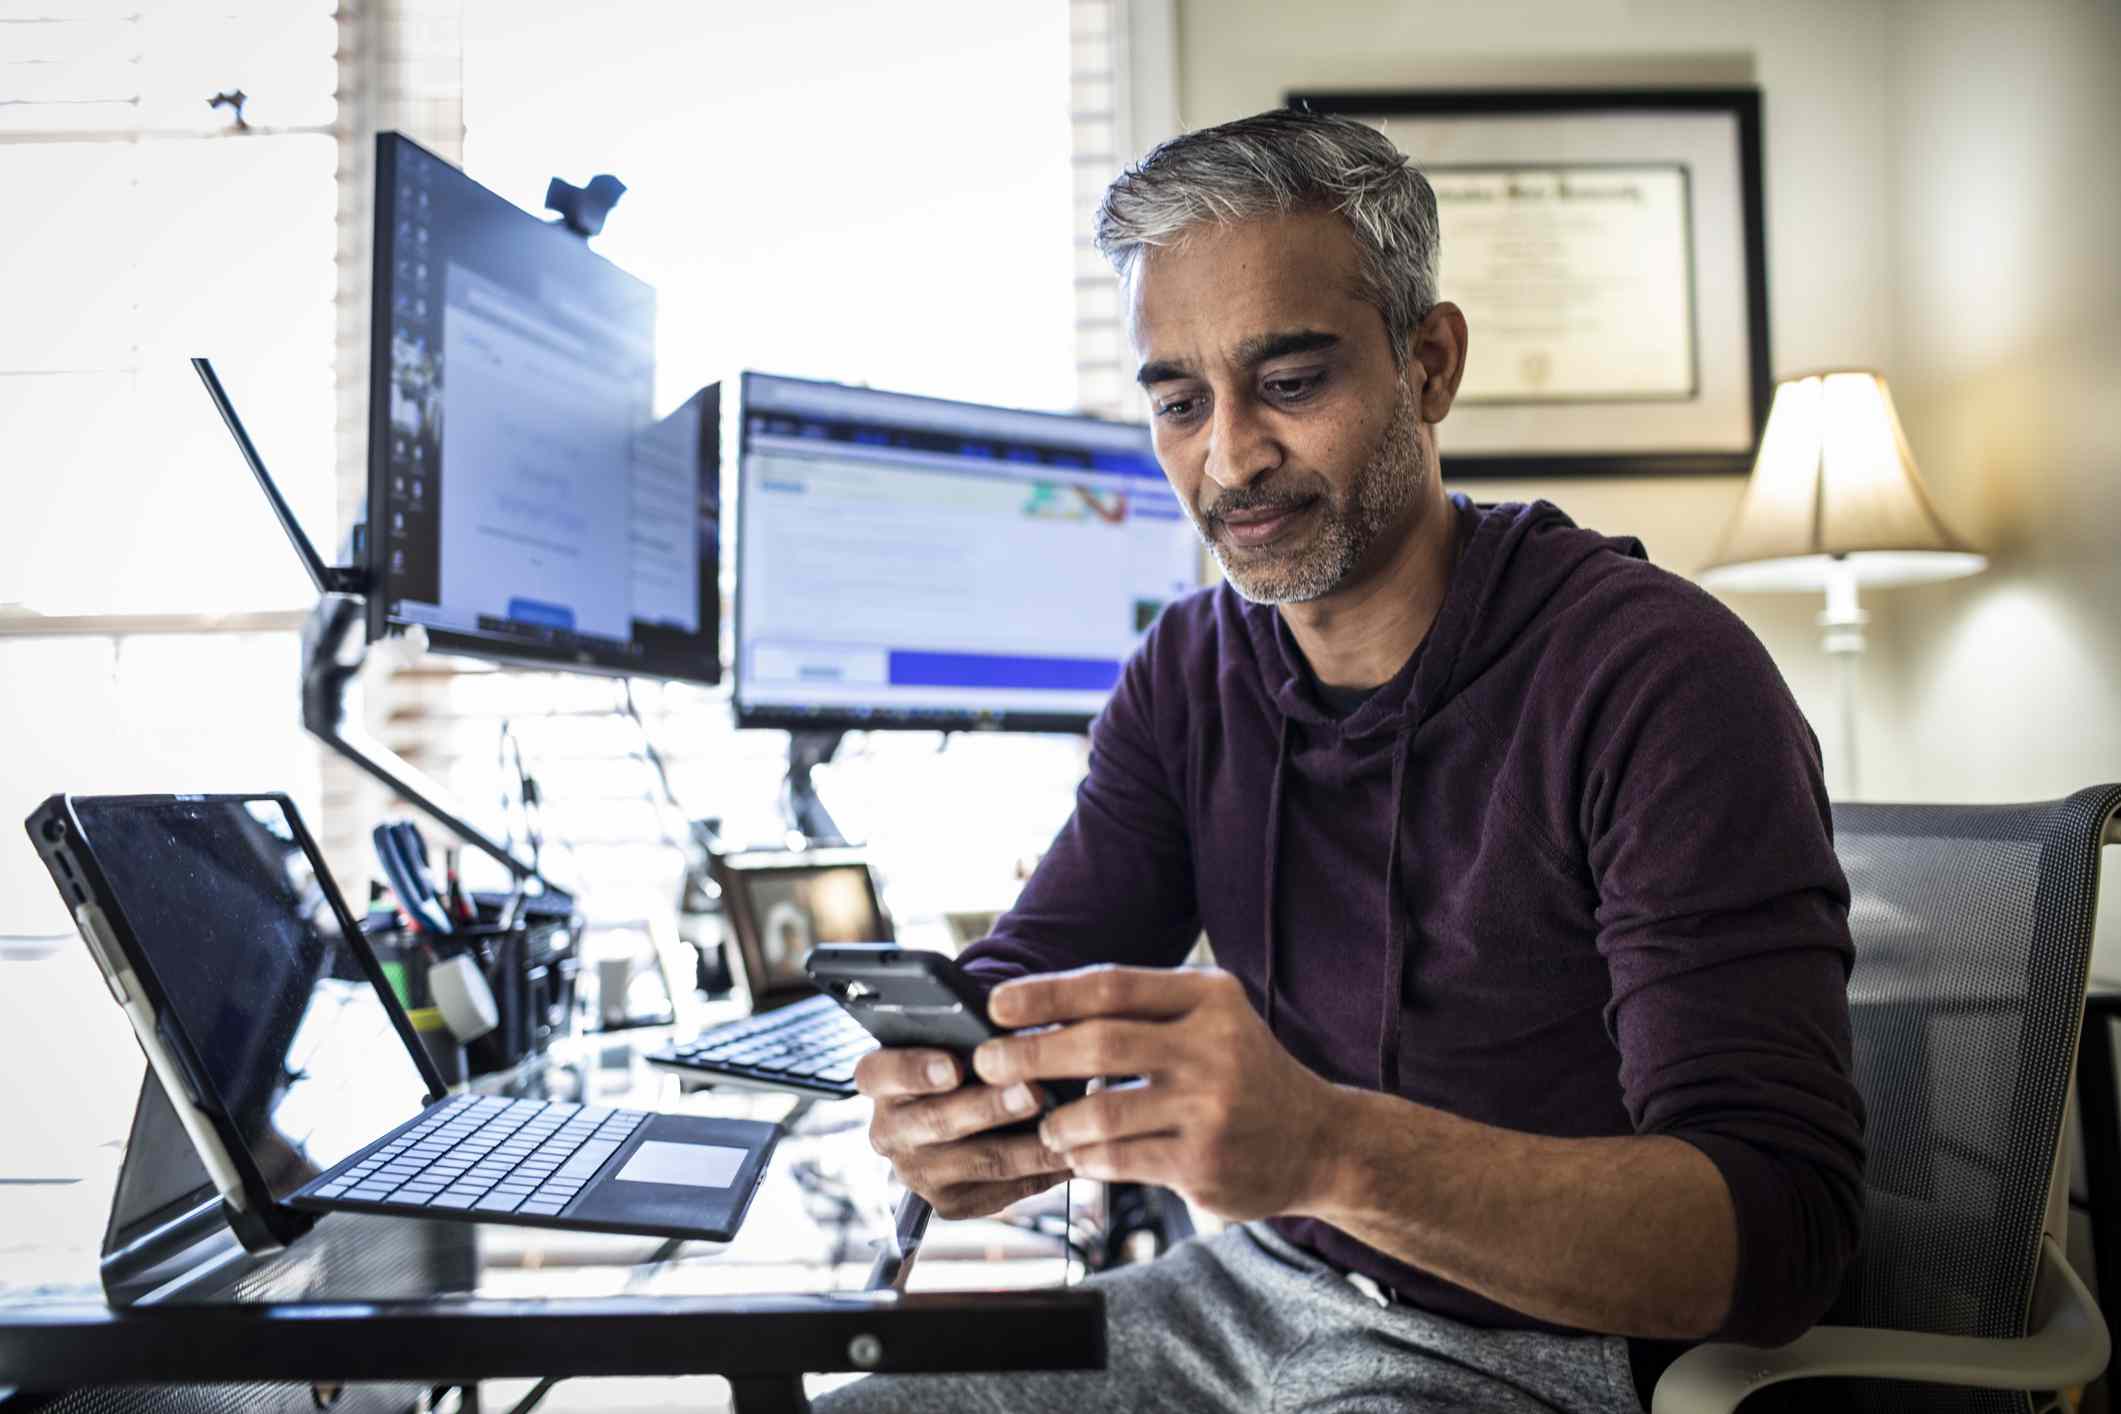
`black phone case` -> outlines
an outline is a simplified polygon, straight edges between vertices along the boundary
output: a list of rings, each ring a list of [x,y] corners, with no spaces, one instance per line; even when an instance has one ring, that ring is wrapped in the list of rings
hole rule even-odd
[[[968,1056],[981,1042],[1010,1033],[992,1023],[986,1013],[987,986],[965,972],[943,954],[885,944],[829,944],[816,947],[805,961],[806,971],[815,982],[885,1047],[921,1047],[947,1050],[967,1059],[966,1080],[972,1080]],[[1085,1094],[1087,1080],[1040,1081],[1033,1089],[1043,1092],[1042,1113]],[[1036,1121],[1028,1119],[995,1132],[1021,1133],[1035,1127]]]
[[[812,950],[805,962],[806,973],[885,1047],[935,1047],[966,1056],[982,1042],[1004,1034],[986,1018],[986,989],[942,954],[882,944],[826,944]]]

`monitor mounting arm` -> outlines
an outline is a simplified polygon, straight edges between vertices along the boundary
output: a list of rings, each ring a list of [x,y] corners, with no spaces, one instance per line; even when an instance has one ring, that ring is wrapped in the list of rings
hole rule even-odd
[[[789,734],[789,768],[783,785],[782,806],[785,821],[793,833],[801,836],[809,848],[837,847],[848,843],[817,792],[812,777],[813,768],[830,762],[845,734],[838,730],[792,730]]]
[[[302,628],[302,714],[304,727],[326,745],[465,842],[501,864],[518,884],[540,881],[549,897],[565,896],[507,846],[490,838],[463,817],[439,784],[351,722],[347,708],[348,693],[366,657],[364,598],[355,594],[329,593],[322,597]]]

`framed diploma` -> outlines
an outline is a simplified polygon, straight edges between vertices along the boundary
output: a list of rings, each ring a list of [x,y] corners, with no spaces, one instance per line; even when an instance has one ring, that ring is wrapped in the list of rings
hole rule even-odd
[[[1469,329],[1467,366],[1458,399],[1440,429],[1445,477],[1749,473],[1770,395],[1758,91],[1749,89],[1626,92],[1477,90],[1398,93],[1291,93],[1290,105],[1356,117],[1380,127],[1430,180],[1439,202],[1439,295],[1464,309]]]

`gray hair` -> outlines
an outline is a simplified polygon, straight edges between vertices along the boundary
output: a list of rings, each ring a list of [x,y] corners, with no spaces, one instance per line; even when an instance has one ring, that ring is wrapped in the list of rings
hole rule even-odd
[[[1179,135],[1159,145],[1109,186],[1095,220],[1095,243],[1124,282],[1132,282],[1144,248],[1176,245],[1202,224],[1224,225],[1299,210],[1334,210],[1347,222],[1359,250],[1359,297],[1379,309],[1396,364],[1404,366],[1410,354],[1409,334],[1436,304],[1439,237],[1435,193],[1427,180],[1381,132],[1351,118],[1282,109]]]

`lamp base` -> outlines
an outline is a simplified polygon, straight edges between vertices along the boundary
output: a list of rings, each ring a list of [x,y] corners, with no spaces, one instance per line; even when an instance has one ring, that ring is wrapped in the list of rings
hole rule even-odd
[[[1845,556],[1837,556],[1829,563],[1826,584],[1827,607],[1817,616],[1824,651],[1837,662],[1837,692],[1840,721],[1839,753],[1842,765],[1842,787],[1838,798],[1853,801],[1859,794],[1858,747],[1858,674],[1860,658],[1866,647],[1864,628],[1870,616],[1860,607],[1856,571]]]

